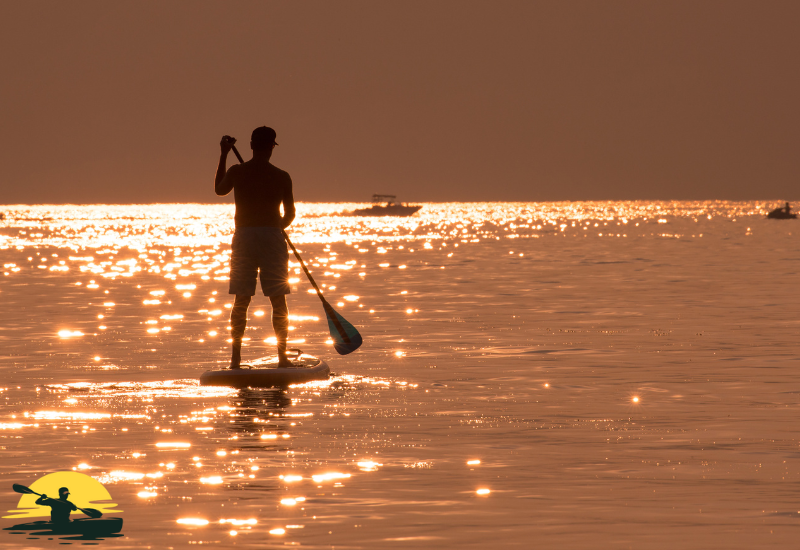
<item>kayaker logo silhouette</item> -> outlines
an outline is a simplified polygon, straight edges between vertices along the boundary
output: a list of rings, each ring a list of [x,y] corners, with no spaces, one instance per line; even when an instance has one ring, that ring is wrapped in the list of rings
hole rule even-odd
[[[22,495],[16,509],[8,511],[12,513],[3,519],[41,518],[50,519],[20,523],[4,529],[12,534],[26,534],[28,538],[39,536],[49,538],[56,536],[69,540],[95,540],[114,537],[121,537],[123,519],[107,515],[121,513],[111,499],[111,495],[99,481],[87,475],[72,471],[63,471],[46,475],[27,486],[16,484],[12,486],[13,490]]]

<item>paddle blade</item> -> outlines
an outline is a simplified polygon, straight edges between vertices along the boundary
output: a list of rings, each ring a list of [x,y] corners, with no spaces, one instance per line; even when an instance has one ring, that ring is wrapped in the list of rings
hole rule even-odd
[[[322,301],[326,313],[330,334],[334,344],[334,349],[341,355],[346,355],[353,352],[361,346],[362,342],[362,338],[357,329],[332,308],[326,301]]]
[[[26,494],[34,494],[38,495],[39,494],[35,492],[28,488],[28,487],[17,484],[13,484],[12,487],[14,491],[19,493]]]
[[[80,512],[81,511],[88,516],[92,518],[98,518],[102,517],[103,514],[99,510],[91,508],[79,508]]]

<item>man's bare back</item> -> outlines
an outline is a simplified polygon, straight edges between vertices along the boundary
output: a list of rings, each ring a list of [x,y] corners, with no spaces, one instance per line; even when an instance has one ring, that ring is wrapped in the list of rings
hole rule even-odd
[[[222,181],[215,185],[216,195],[225,195],[234,190],[236,208],[235,221],[236,227],[276,227],[283,229],[290,224],[294,216],[294,203],[292,193],[292,183],[289,174],[271,164],[268,158],[254,156],[254,158],[242,164],[230,166]],[[285,216],[281,216],[280,209],[282,203],[287,211]]]

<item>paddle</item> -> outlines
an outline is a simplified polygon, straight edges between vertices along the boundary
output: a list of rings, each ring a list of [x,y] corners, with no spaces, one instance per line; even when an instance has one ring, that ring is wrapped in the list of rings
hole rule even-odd
[[[282,230],[283,236],[301,265],[302,268],[321,301],[327,317],[330,335],[334,342],[334,348],[341,355],[346,355],[354,351],[360,347],[363,340],[356,328],[345,319],[337,312],[333,308],[326,300],[310,273],[295,247],[284,230]],[[235,146],[231,146],[233,151],[240,163],[245,163]]]
[[[33,494],[39,496],[43,496],[27,487],[17,484],[13,484],[13,491],[23,494]],[[98,510],[91,508],[77,508],[82,512],[88,516],[92,518],[100,518],[103,514]]]

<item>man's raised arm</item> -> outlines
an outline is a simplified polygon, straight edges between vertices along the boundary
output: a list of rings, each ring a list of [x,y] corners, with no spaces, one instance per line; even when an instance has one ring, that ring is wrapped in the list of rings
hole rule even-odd
[[[215,178],[215,193],[218,195],[226,195],[233,189],[233,180],[225,181],[225,177],[227,172],[226,165],[227,156],[236,141],[235,138],[226,135],[222,137],[220,144],[221,154]]]

